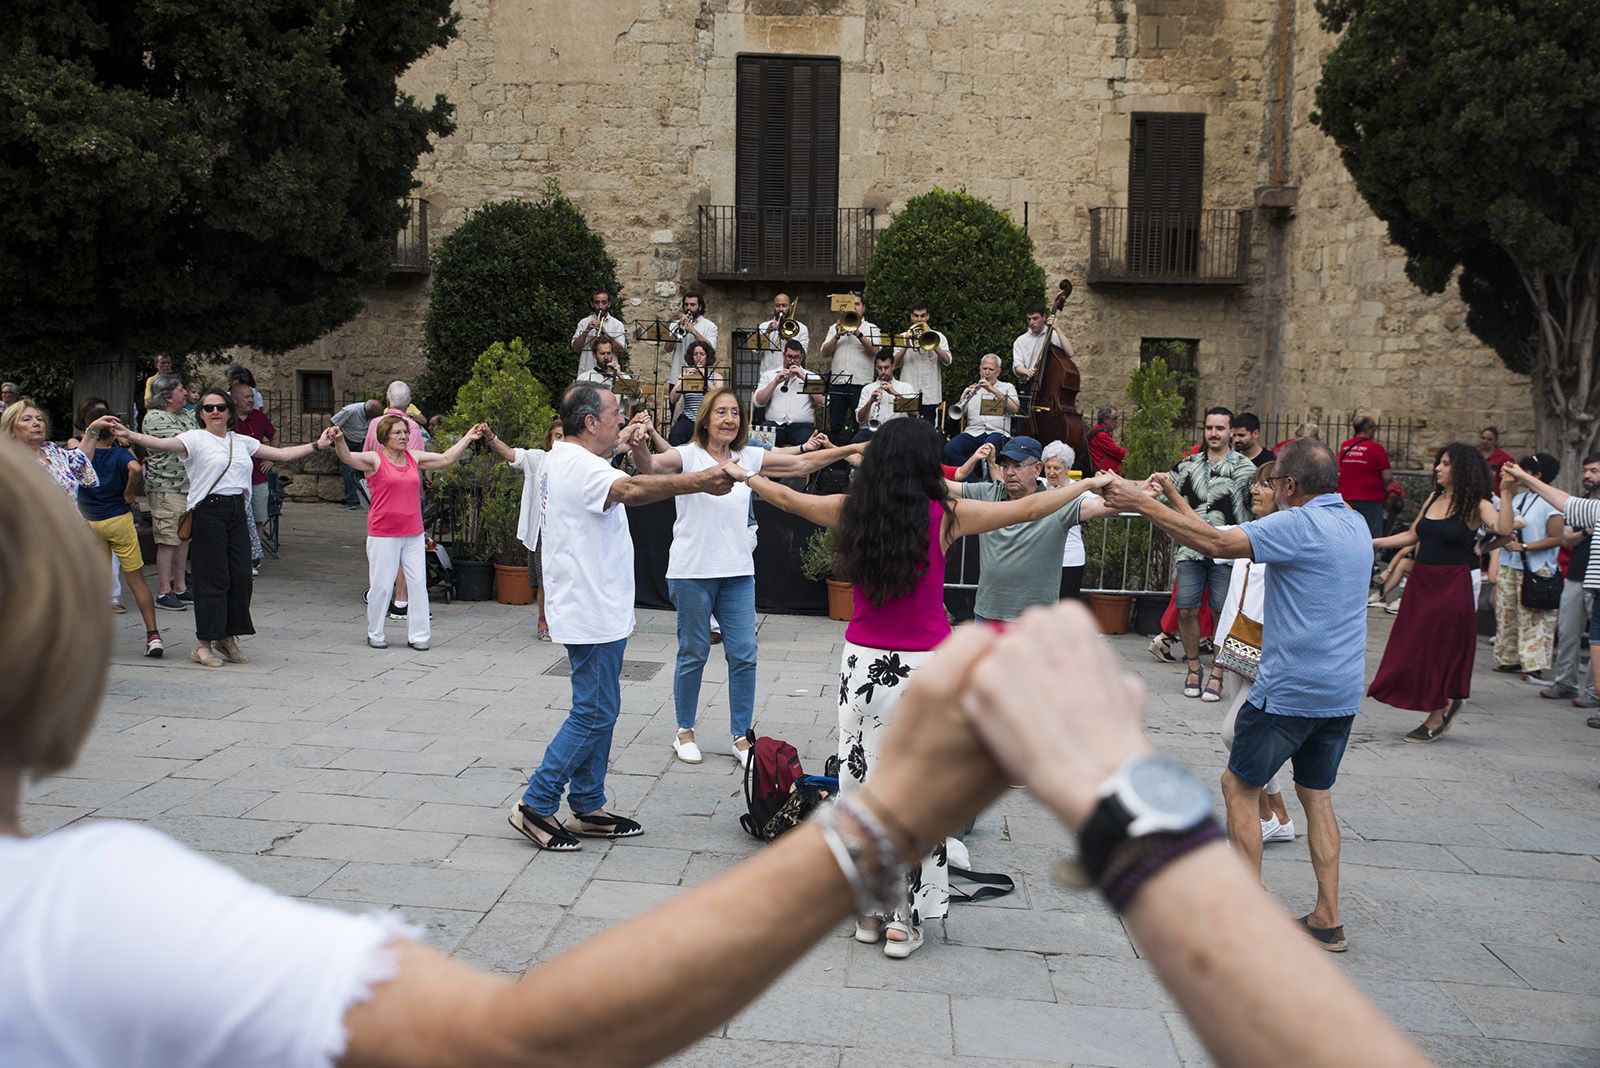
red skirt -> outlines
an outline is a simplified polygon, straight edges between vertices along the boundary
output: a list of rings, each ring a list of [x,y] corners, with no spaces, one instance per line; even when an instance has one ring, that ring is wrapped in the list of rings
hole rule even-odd
[[[1376,675],[1367,694],[1393,707],[1428,712],[1445,707],[1451,700],[1468,698],[1477,639],[1476,612],[1472,600],[1471,569],[1466,565],[1413,565],[1395,622]]]

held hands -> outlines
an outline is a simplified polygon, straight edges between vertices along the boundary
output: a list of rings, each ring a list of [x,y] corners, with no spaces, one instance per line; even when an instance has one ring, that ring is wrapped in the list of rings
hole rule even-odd
[[[116,416],[108,413],[91,422],[85,429],[85,437],[93,437],[102,429],[110,430],[113,435],[120,438],[126,438],[132,431]]]
[[[342,433],[337,427],[329,425],[319,436],[315,443],[318,449],[329,448],[334,447],[335,441]]]
[[[487,423],[479,423],[470,428],[463,436],[467,440],[493,439],[493,435]]]
[[[1100,494],[1109,505],[1123,511],[1134,510],[1141,500],[1150,499],[1153,495],[1150,481],[1136,482],[1111,475],[1106,482],[1101,484]]]
[[[803,447],[803,451],[812,452],[830,448],[833,444],[826,434],[819,430],[815,430]]]
[[[992,462],[996,454],[996,450],[993,444],[986,442],[977,449],[975,454],[978,459],[985,462]]]
[[[1178,492],[1174,478],[1169,471],[1159,471],[1152,474],[1149,479],[1149,483],[1153,492],[1169,499],[1176,498]]]

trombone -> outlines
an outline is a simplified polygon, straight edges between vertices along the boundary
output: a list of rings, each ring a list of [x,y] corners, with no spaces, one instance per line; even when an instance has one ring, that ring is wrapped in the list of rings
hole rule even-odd
[[[912,346],[924,351],[932,351],[938,348],[940,343],[939,334],[929,325],[925,323],[915,323],[907,333]]]
[[[797,337],[802,329],[796,315],[799,300],[795,299],[791,304],[784,318],[780,319],[777,324],[777,333],[782,340],[787,341]]]

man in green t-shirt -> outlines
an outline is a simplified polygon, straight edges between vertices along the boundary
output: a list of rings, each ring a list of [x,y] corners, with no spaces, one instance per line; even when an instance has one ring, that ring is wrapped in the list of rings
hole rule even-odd
[[[1063,555],[1068,532],[1081,522],[1116,514],[1098,496],[1086,492],[1050,515],[1036,521],[1016,524],[980,535],[980,573],[974,613],[979,620],[1012,620],[1031,606],[1055,604],[1059,597]],[[1010,438],[998,454],[997,465],[1001,481],[983,483],[949,483],[952,493],[974,500],[1002,501],[1020,499],[1041,490],[1042,448],[1038,440],[1024,435]]]
[[[186,507],[189,484],[185,468],[176,453],[152,452],[147,457],[144,478],[156,555],[159,589],[154,599],[157,606],[170,610],[187,610],[194,599],[185,584],[189,543],[178,537],[178,526]],[[152,377],[149,397],[151,406],[144,415],[142,432],[157,438],[168,438],[198,427],[194,418],[185,408],[189,395],[180,375],[162,372]]]

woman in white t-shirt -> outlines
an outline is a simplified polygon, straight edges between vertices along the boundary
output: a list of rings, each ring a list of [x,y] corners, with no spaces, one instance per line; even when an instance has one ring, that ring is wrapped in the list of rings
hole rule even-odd
[[[1086,561],[1081,524],[1075,524],[1069,532],[1064,546],[1061,582],[1059,595],[1061,599],[1080,599],[1081,583]],[[1071,474],[1075,460],[1075,452],[1070,445],[1058,440],[1050,443],[1043,448],[1042,453],[1044,479],[1049,487],[1056,488],[1069,484],[1072,480]]]
[[[238,665],[249,661],[238,645],[238,637],[255,633],[249,610],[252,592],[250,532],[244,501],[251,491],[252,458],[278,463],[291,462],[331,446],[338,429],[330,426],[313,442],[287,448],[268,445],[232,430],[236,420],[233,398],[223,389],[208,389],[200,396],[199,413],[202,427],[166,439],[135,432],[115,421],[112,429],[148,451],[178,454],[190,481],[187,501],[192,523],[190,562],[197,638],[190,659],[206,667],[221,667],[224,659]]]
[[[672,745],[679,760],[699,764],[703,758],[694,733],[703,668],[709,654],[712,614],[720,625],[729,674],[728,689],[733,755],[744,765],[748,760],[755,691],[755,668],[757,655],[755,589],[750,489],[741,483],[725,495],[688,494],[675,497],[677,512],[667,572],[670,595],[677,610],[678,652],[673,686],[677,728]],[[655,455],[642,440],[631,452],[641,474],[692,473],[736,460],[743,469],[776,478],[807,474],[858,451],[860,447],[810,449],[804,445],[800,454],[772,452],[748,445],[749,418],[735,390],[718,387],[705,395],[688,442]]]

